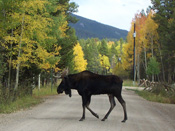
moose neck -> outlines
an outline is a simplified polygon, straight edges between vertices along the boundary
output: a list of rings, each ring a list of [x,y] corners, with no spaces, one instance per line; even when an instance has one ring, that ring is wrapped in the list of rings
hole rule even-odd
[[[68,75],[69,80],[70,84],[69,82],[70,86],[70,89],[74,89],[77,90],[76,79],[77,78],[73,75]]]

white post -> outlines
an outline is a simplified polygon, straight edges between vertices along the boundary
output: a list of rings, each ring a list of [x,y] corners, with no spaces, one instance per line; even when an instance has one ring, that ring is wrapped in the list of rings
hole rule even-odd
[[[40,90],[40,75],[39,73],[38,80],[38,90]]]

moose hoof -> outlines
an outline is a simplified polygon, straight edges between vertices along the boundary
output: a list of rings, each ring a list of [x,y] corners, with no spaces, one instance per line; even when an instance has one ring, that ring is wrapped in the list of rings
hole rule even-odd
[[[82,118],[78,121],[82,121],[86,118]]]
[[[99,117],[96,113],[94,116],[99,119]]]
[[[100,121],[104,121],[108,118],[105,117]]]
[[[105,121],[106,119],[103,118],[101,121]]]
[[[126,120],[122,120],[121,122],[125,123]]]

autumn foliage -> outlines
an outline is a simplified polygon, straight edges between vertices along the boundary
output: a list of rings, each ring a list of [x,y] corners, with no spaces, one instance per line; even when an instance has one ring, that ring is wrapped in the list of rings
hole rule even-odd
[[[0,82],[1,80],[0,89],[0,93],[7,98],[19,96],[19,95],[22,90],[26,90],[25,94],[32,94],[32,84],[40,83],[41,82],[36,80],[39,79],[37,75],[41,76],[41,81],[42,85],[47,84],[50,79],[50,73],[55,73],[52,71],[57,71],[62,68],[59,64],[63,55],[59,53],[66,48],[67,43],[63,45],[59,42],[63,39],[70,39],[74,34],[74,32],[70,32],[71,29],[68,24],[71,20],[68,13],[74,12],[78,6],[74,3],[69,3],[69,0],[62,1],[48,0],[0,0],[0,20],[0,51],[2,55],[0,59],[1,67],[7,67],[2,71],[0,71]],[[76,40],[74,40],[69,48],[73,53],[73,47],[76,43]]]
[[[87,64],[87,60],[84,59],[84,53],[82,49],[82,48],[79,43],[77,43],[74,48],[73,51],[74,49],[74,60],[75,68],[74,66],[75,71],[80,72],[86,70]]]

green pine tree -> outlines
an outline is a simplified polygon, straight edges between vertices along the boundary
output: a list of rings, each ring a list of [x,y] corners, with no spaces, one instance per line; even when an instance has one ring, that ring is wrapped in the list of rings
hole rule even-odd
[[[100,57],[99,54],[97,47],[97,44],[94,39],[88,39],[84,48],[85,59],[86,59],[88,64],[87,67],[88,70],[96,73],[101,73]]]
[[[149,62],[148,63],[147,72],[146,70],[147,75],[152,76],[152,81],[154,81],[154,75],[158,75],[160,73],[160,69],[159,65],[160,65],[157,61],[155,57],[151,57]]]
[[[105,39],[104,38],[101,42],[101,43],[99,51],[101,55],[104,55],[109,57],[109,53],[107,43]]]
[[[155,11],[156,12],[153,18],[153,19],[158,25],[158,29],[157,29],[159,37],[160,45],[162,51],[162,55],[165,67],[165,72],[167,72],[168,80],[169,83],[173,82],[172,79],[173,75],[175,75],[171,72],[174,72],[175,58],[173,57],[175,54],[175,45],[174,47],[175,39],[175,2],[174,0],[151,0],[151,1],[153,5],[152,7]]]

